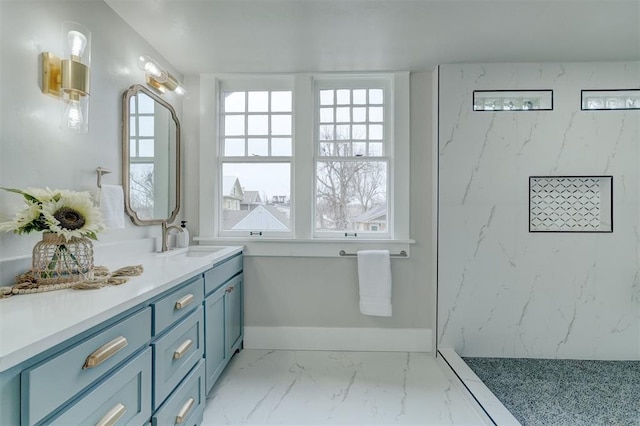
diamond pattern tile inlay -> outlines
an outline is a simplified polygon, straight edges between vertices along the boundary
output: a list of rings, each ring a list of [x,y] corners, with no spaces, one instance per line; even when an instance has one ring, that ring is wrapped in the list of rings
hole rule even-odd
[[[596,177],[532,177],[530,184],[530,231],[581,232],[597,232],[601,230],[601,219],[600,178]]]

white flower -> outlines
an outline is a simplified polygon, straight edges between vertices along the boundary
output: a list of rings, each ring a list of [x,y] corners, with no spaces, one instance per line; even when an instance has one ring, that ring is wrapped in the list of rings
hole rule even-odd
[[[80,238],[85,236],[96,240],[96,234],[105,229],[99,210],[93,204],[92,198],[88,192],[77,192],[63,190],[59,191],[55,190],[50,202],[44,202],[41,207],[42,213],[50,231],[63,236],[68,240],[74,237]]]
[[[26,234],[32,232],[48,231],[58,234],[68,240],[74,237],[80,238],[85,237],[97,239],[96,234],[105,229],[99,210],[93,203],[91,196],[88,192],[78,192],[66,190],[52,190],[48,188],[29,188],[23,190],[8,188],[0,188],[4,190],[22,195],[27,205],[18,212],[12,221],[0,223],[0,231],[11,232],[19,234]]]

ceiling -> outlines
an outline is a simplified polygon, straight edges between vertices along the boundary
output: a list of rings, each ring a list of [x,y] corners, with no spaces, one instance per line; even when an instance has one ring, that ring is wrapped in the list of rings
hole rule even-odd
[[[429,70],[442,63],[497,62],[563,62],[640,60],[640,0],[307,0],[105,0],[107,4],[183,74],[219,72],[289,72],[322,71]]]

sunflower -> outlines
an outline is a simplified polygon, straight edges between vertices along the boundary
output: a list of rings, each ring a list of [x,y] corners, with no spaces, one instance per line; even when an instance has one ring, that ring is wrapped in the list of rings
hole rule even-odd
[[[32,231],[39,231],[48,229],[43,220],[39,203],[27,202],[25,207],[21,210],[17,212],[13,220],[11,221],[0,223],[0,232],[12,232],[19,234],[28,233]]]
[[[74,237],[78,238],[85,237],[93,239],[97,239],[96,234],[105,229],[100,213],[93,204],[91,196],[88,192],[77,192],[60,190],[55,193],[50,202],[46,202],[41,205],[42,214],[47,225],[50,231],[59,235],[64,236],[67,241]]]

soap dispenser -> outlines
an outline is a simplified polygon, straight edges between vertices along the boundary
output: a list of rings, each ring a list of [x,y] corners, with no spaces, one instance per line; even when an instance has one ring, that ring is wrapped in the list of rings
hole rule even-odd
[[[181,225],[180,225],[182,232],[178,233],[177,238],[177,244],[179,248],[185,248],[189,246],[190,241],[189,232],[187,228],[186,227],[186,222],[188,221],[181,221]]]

